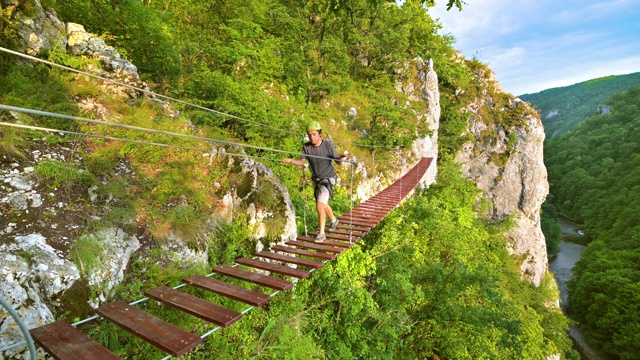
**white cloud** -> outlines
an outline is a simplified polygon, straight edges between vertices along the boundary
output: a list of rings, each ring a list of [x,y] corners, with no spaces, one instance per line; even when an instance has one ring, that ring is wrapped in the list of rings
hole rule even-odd
[[[443,25],[443,33],[452,35],[458,40],[454,46],[467,58],[477,57],[481,61],[489,65],[507,91],[516,94],[535,92],[552,87],[569,85],[596,77],[640,71],[640,21],[640,0],[587,0],[575,1],[539,0],[508,1],[500,0],[469,0],[462,12],[454,11],[446,12],[441,5],[428,9],[432,18],[440,18]]]
[[[614,1],[601,1],[592,3],[585,6],[572,6],[552,16],[553,21],[558,23],[585,22],[589,20],[600,19],[606,19],[614,13],[619,13],[629,7],[638,6],[638,1],[634,0],[618,0]]]

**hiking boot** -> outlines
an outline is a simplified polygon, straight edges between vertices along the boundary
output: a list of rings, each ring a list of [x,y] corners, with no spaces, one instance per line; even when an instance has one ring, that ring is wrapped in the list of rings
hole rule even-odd
[[[326,241],[326,235],[324,233],[320,233],[316,236],[316,240],[315,238],[314,242],[319,243],[324,241],[325,239]]]
[[[331,231],[335,231],[339,223],[339,219],[337,217],[335,220],[330,223],[330,229]]]

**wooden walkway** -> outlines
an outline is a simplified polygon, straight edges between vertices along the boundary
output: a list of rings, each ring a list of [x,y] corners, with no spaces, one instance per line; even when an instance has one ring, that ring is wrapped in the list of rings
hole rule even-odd
[[[314,237],[300,236],[295,240],[271,247],[270,251],[262,251],[255,254],[256,258],[239,258],[235,262],[243,267],[263,270],[303,280],[310,275],[310,271],[285,265],[292,264],[305,268],[319,269],[326,263],[349,249],[373,228],[410,193],[422,178],[431,163],[432,158],[422,158],[417,165],[400,179],[376,195],[339,217],[340,223],[335,231],[327,231],[327,240],[321,243],[313,243]],[[127,331],[173,356],[178,357],[201,344],[202,338],[164,321],[122,301],[117,301],[100,306],[95,310],[97,314]],[[120,358],[67,322],[61,320],[29,331],[37,344],[58,360],[117,359]],[[163,286],[144,292],[147,297],[222,327],[230,326],[241,318],[242,314],[172,288]],[[271,299],[270,295],[231,284],[227,282],[200,275],[194,275],[182,280],[186,284],[260,308]],[[233,278],[281,291],[291,289],[294,282],[256,272],[229,266],[218,266],[212,271],[224,277]],[[310,234],[317,235],[317,231]]]

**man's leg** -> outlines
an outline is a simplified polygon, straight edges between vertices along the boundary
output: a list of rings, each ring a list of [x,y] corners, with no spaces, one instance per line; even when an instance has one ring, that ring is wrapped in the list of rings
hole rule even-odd
[[[328,205],[320,202],[318,200],[317,204],[317,208],[319,219],[319,233],[320,233],[324,234],[324,230],[326,223],[326,219],[327,213],[326,209],[328,208]]]
[[[326,221],[327,217],[331,220],[332,224],[336,219],[336,218],[334,214],[330,205],[319,202],[317,202],[317,209],[319,217],[320,234],[325,232],[324,230],[326,225]]]
[[[328,204],[329,196],[329,190],[325,187],[320,187],[316,203],[318,215],[319,225],[319,233],[316,241],[319,242],[323,241],[326,237],[325,236],[325,228],[327,216],[331,219],[332,223],[335,219],[335,217],[331,208]]]

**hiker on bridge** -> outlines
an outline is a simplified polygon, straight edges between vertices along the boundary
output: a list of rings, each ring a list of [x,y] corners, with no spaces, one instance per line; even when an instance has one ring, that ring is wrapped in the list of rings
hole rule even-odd
[[[328,202],[333,194],[333,188],[336,183],[336,174],[331,162],[334,161],[338,162],[347,155],[339,155],[335,149],[334,144],[321,138],[322,130],[320,123],[316,121],[311,121],[307,126],[307,133],[310,141],[303,145],[301,159],[295,159],[287,158],[283,159],[283,163],[291,163],[298,166],[303,166],[308,160],[314,184],[314,194],[319,220],[319,232],[314,242],[321,242],[326,239],[325,230],[326,218],[330,217],[330,230],[335,230],[339,222]]]

